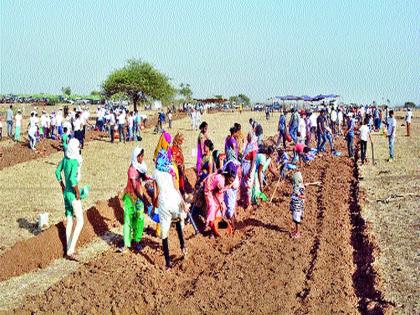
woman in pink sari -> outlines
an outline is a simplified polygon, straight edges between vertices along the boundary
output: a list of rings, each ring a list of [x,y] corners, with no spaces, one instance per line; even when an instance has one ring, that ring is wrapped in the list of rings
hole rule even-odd
[[[218,223],[225,214],[226,210],[226,206],[224,200],[224,192],[231,187],[236,177],[236,172],[230,172],[226,171],[221,174],[219,173],[213,173],[208,176],[205,181],[204,187],[204,191],[206,203],[206,208],[207,212],[206,219],[206,226],[210,227],[212,232],[212,236],[220,237],[221,236],[218,230]]]
[[[247,143],[243,154],[242,163],[242,175],[240,191],[241,196],[240,201],[244,209],[246,210],[250,207],[251,203],[251,195],[253,186],[256,167],[256,159],[258,151],[257,137],[251,132],[247,135]]]
[[[202,122],[199,127],[200,129],[200,133],[198,137],[197,144],[197,153],[196,172],[198,174],[200,174],[201,170],[202,160],[204,153],[205,142],[208,138],[207,133],[208,128],[208,124],[206,122]]]

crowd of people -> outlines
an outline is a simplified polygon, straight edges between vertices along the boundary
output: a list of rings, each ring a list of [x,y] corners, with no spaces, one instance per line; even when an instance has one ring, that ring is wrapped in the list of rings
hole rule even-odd
[[[222,147],[217,147],[209,135],[209,124],[201,120],[202,114],[199,109],[190,108],[191,128],[198,131],[195,169],[197,180],[192,187],[187,185],[185,162],[183,151],[184,135],[178,132],[173,138],[171,134],[172,111],[167,112],[168,128],[164,126],[159,114],[158,123],[159,140],[154,152],[147,152],[138,146],[133,150],[127,174],[127,182],[122,200],[124,212],[123,245],[119,248],[119,252],[127,252],[129,248],[139,252],[142,248],[141,242],[145,226],[154,224],[156,236],[161,237],[166,269],[171,269],[168,240],[171,223],[174,222],[183,256],[188,254],[183,234],[184,223],[191,223],[196,231],[213,238],[221,237],[220,227],[222,220],[227,228],[227,234],[233,234],[236,226],[238,205],[248,213],[268,200],[267,189],[268,176],[280,180],[289,178],[293,184],[290,199],[291,220],[294,226],[290,234],[294,239],[301,236],[300,226],[304,216],[305,184],[299,167],[325,155],[341,156],[333,143],[341,136],[346,140],[348,157],[355,158],[355,135],[359,142],[361,164],[367,163],[366,151],[371,132],[379,131],[384,122],[389,145],[389,162],[394,158],[396,121],[392,110],[383,111],[375,106],[354,108],[350,107],[331,106],[317,113],[312,111],[291,109],[290,114],[281,112],[277,127],[278,136],[274,144],[269,145],[265,142],[262,124],[251,118],[247,127],[236,122],[229,130]],[[82,153],[86,129],[90,127],[109,133],[112,143],[117,133],[120,142],[141,140],[141,133],[146,117],[125,108],[97,107],[95,123],[89,124],[89,109],[77,107],[71,110],[66,107],[49,114],[43,109],[39,118],[36,109],[29,114],[28,133],[30,147],[35,150],[37,142],[46,138],[61,139],[64,155],[57,168],[55,174],[63,194],[65,208],[67,249],[66,254],[69,259],[77,259],[75,252],[77,240],[83,227],[83,212],[81,200],[87,197],[90,187],[79,187],[83,162]],[[7,135],[17,141],[21,139],[22,113],[19,109],[14,113],[12,104],[6,113]],[[144,158],[146,154],[153,155],[154,170],[150,176]],[[412,113],[409,109],[406,116],[407,135],[410,135]],[[76,222],[73,232],[74,218]]]

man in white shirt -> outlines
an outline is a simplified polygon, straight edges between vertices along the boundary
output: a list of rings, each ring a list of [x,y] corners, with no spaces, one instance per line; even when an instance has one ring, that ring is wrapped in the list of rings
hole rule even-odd
[[[360,139],[361,159],[362,164],[364,164],[366,160],[366,156],[367,146],[368,139],[371,139],[370,130],[370,129],[368,125],[368,120],[367,116],[364,120],[364,122],[360,128],[359,127]]]
[[[16,115],[15,118],[15,141],[20,141],[21,126],[22,122],[22,115],[20,110],[18,110]]]
[[[333,108],[330,115],[331,123],[332,132],[334,136],[337,134],[337,112],[335,108]]]
[[[310,122],[310,128],[311,136],[313,135],[315,136],[315,140],[317,140],[317,116],[313,110],[309,118]]]
[[[118,124],[119,142],[122,142],[123,140],[124,144],[126,142],[125,135],[125,127],[126,119],[125,115],[123,111],[120,111],[120,113],[117,118]]]
[[[410,137],[410,133],[412,118],[412,112],[410,108],[407,108],[407,111],[405,119],[407,133],[407,137]]]
[[[395,142],[396,126],[396,120],[394,117],[394,112],[395,111],[391,110],[389,112],[389,116],[387,120],[387,134],[389,145],[389,157],[388,162],[392,162],[394,158],[394,146]]]
[[[303,144],[305,143],[306,135],[306,126],[304,118],[305,114],[304,110],[300,110],[300,115],[298,123],[298,143],[302,143]]]
[[[44,138],[46,137],[47,127],[48,129],[47,122],[47,116],[45,111],[42,111],[42,114],[40,119],[41,127],[42,130],[40,131],[41,135],[40,136]]]
[[[56,116],[56,123],[59,136],[61,137],[63,133],[63,125],[62,127],[63,119],[63,113],[62,109],[59,109]]]
[[[338,131],[337,129],[338,134],[342,135],[342,133],[341,129],[342,131],[343,117],[344,119],[343,114],[343,110],[339,108],[337,114],[337,123]]]
[[[38,127],[37,125],[38,123],[38,118],[35,116],[37,115],[36,112],[32,112],[31,115],[31,117],[28,126],[28,133],[30,144],[30,148],[33,150],[35,150],[36,144],[36,135]]]

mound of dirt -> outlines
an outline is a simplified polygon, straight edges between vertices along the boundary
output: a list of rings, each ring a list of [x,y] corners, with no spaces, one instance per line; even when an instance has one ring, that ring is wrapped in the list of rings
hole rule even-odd
[[[302,226],[302,239],[290,239],[291,218],[289,204],[291,187],[290,180],[281,182],[273,203],[264,203],[253,213],[245,213],[239,207],[237,231],[232,237],[222,232],[222,238],[214,240],[202,236],[194,237],[191,225],[186,226],[185,234],[189,251],[187,259],[182,259],[175,231],[171,230],[170,247],[174,268],[168,273],[163,270],[164,260],[159,239],[146,235],[142,241],[144,248],[140,254],[121,255],[112,250],[105,252],[97,259],[80,267],[78,271],[70,275],[40,295],[28,297],[22,307],[15,311],[58,313],[153,313],[190,314],[229,313],[270,313],[301,314],[354,313],[358,305],[358,298],[354,292],[352,276],[355,270],[352,260],[353,249],[350,243],[352,227],[349,214],[352,173],[352,162],[345,157],[335,158],[327,156],[301,168],[305,182],[321,182],[320,186],[308,186],[305,193],[305,214]],[[103,218],[107,205],[98,205],[97,209]],[[265,192],[271,197],[274,186],[272,182]],[[119,221],[111,218],[110,222]]]

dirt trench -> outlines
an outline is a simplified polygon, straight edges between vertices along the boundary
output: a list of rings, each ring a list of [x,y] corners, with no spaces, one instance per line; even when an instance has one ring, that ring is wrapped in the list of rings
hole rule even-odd
[[[175,267],[168,273],[163,270],[164,260],[159,239],[146,235],[143,241],[145,249],[139,254],[120,255],[113,250],[107,251],[95,260],[80,267],[78,271],[70,275],[41,294],[27,298],[24,304],[17,311],[88,313],[116,313],[193,314],[226,313],[232,314],[249,313],[255,314],[282,313],[300,314],[309,313],[358,313],[358,300],[353,287],[352,275],[355,270],[352,262],[353,248],[350,243],[352,226],[348,214],[353,166],[347,158],[323,157],[302,168],[305,182],[321,181],[321,187],[309,186],[306,191],[305,217],[302,226],[302,238],[295,240],[290,238],[291,218],[289,210],[290,181],[281,182],[277,195],[272,204],[266,202],[253,214],[245,214],[240,208],[238,229],[232,238],[223,233],[222,239],[212,240],[202,236],[194,237],[191,226],[187,226],[185,233],[189,250],[188,259],[182,259],[174,230],[170,236],[170,250]],[[271,194],[272,186],[266,193]]]

